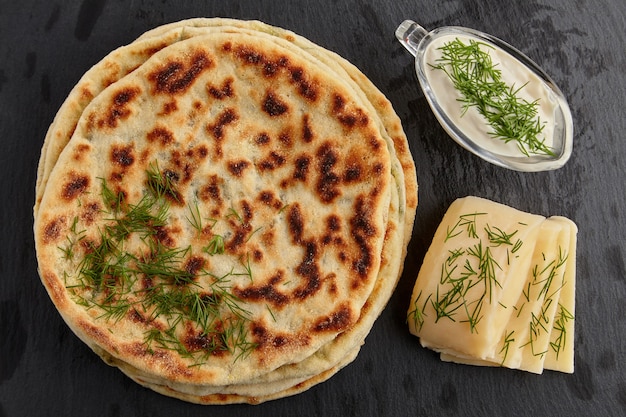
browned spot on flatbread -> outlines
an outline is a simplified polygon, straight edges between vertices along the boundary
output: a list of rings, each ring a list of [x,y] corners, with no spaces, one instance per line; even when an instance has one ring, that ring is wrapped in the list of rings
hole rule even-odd
[[[289,300],[288,296],[280,291],[277,287],[284,279],[284,271],[279,270],[272,276],[266,284],[256,285],[252,285],[245,288],[234,288],[234,294],[242,300],[260,302],[266,302],[275,307],[280,307],[285,305]]]
[[[198,197],[203,201],[209,201],[211,200],[221,206],[222,201],[221,194],[220,190],[224,182],[222,178],[215,175],[211,175],[208,179],[207,183],[203,186],[200,189]]]
[[[339,332],[347,329],[355,320],[353,312],[348,305],[341,305],[338,309],[327,316],[318,319],[313,326],[312,331],[316,333],[325,332]]]
[[[207,131],[216,139],[221,140],[224,135],[224,128],[228,125],[233,123],[240,118],[239,117],[234,109],[228,108],[218,115],[215,122],[207,125]]]
[[[367,114],[361,109],[352,105],[348,106],[346,98],[338,93],[333,95],[332,112],[338,120],[345,128],[350,128],[366,126],[369,121]]]
[[[237,161],[233,161],[228,163],[228,169],[231,174],[236,177],[241,177],[245,169],[249,167],[251,165],[249,161],[243,160],[239,160]]]
[[[209,84],[207,88],[210,95],[219,100],[232,97],[234,95],[234,91],[232,87],[234,80],[231,76],[230,78],[225,79],[219,87]]]
[[[95,220],[97,215],[101,210],[100,204],[97,202],[90,202],[82,206],[81,218],[86,225],[91,225]]]
[[[166,116],[175,113],[178,109],[178,105],[176,101],[177,100],[172,100],[163,104],[162,110],[157,114],[160,116]]]
[[[163,146],[170,144],[174,141],[174,133],[167,128],[163,126],[158,126],[153,129],[147,133],[147,138],[148,142],[152,143],[157,142]]]
[[[113,97],[108,107],[104,113],[104,117],[98,120],[96,124],[99,129],[102,129],[106,127],[111,128],[117,127],[118,121],[127,119],[132,113],[129,107],[130,103],[140,94],[141,90],[137,87],[125,87],[116,93]]]
[[[110,161],[115,165],[124,169],[130,167],[134,163],[135,159],[133,152],[133,145],[122,146],[118,146],[114,145],[111,149],[110,156]]]
[[[266,145],[270,142],[270,138],[268,134],[266,133],[261,133],[255,138],[255,142],[256,144],[261,146]]]
[[[279,210],[283,207],[283,203],[281,201],[276,195],[274,191],[270,190],[265,190],[260,192],[257,198],[260,202],[264,204],[265,206],[275,208],[273,209]]]
[[[73,159],[77,162],[82,162],[86,154],[90,151],[91,147],[90,145],[86,144],[80,144],[75,147],[73,154]]]
[[[200,256],[193,256],[185,262],[184,270],[191,275],[197,275],[205,267],[206,263],[206,259]]]
[[[259,162],[258,166],[260,171],[273,170],[284,165],[286,161],[286,157],[277,152],[271,151],[269,155]]]
[[[288,105],[274,94],[273,92],[268,92],[265,97],[262,104],[262,108],[265,113],[272,117],[277,117],[282,115],[286,113],[289,109]]]
[[[314,139],[314,134],[310,121],[310,116],[306,114],[302,116],[302,137],[305,143],[311,143]]]
[[[350,232],[352,238],[358,246],[361,254],[353,262],[353,269],[360,277],[365,277],[372,266],[373,260],[375,256],[371,243],[377,232],[376,228],[373,224],[372,213],[367,200],[362,196],[358,196],[354,204],[354,214],[350,221]],[[353,284],[358,285],[358,283]]]
[[[90,178],[86,175],[80,175],[73,171],[69,175],[69,180],[64,184],[61,195],[64,200],[71,200],[75,198],[81,194],[86,190],[90,183]]]
[[[310,164],[311,162],[309,155],[302,155],[295,160],[295,166],[293,175],[293,179],[299,181],[306,182]]]
[[[317,194],[321,201],[325,203],[330,203],[341,194],[339,187],[340,177],[334,170],[335,166],[338,162],[338,155],[330,143],[324,143],[318,150],[316,155],[317,159],[317,166],[319,174],[319,178],[316,185]]]
[[[304,69],[300,67],[294,67],[290,69],[291,77],[291,81],[296,85],[298,93],[303,97],[308,100],[313,102],[317,100],[318,96],[318,88],[315,82],[308,80]]]
[[[175,95],[184,93],[190,88],[202,72],[210,68],[213,64],[212,59],[203,51],[199,50],[189,55],[186,61],[175,59],[165,64],[158,70],[148,75],[148,78],[153,85],[153,91],[157,94],[164,94]]]
[[[66,290],[54,273],[49,271],[44,271],[42,275],[43,280],[54,303],[58,308],[63,308],[67,300],[67,298],[65,290]]]
[[[293,295],[299,299],[304,299],[309,297],[316,293],[321,287],[321,274],[319,264],[318,266],[319,250],[317,244],[312,240],[304,239],[304,220],[299,204],[295,203],[288,207],[287,223],[292,242],[302,247],[304,251],[304,256],[302,261],[296,268],[296,273],[304,279],[304,283],[294,290]]]

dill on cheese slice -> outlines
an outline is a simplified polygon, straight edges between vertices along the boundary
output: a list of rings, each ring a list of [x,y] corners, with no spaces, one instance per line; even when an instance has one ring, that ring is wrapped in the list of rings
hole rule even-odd
[[[428,320],[428,303],[420,304],[425,288],[431,288],[425,281],[436,281],[428,264],[430,252],[451,250],[443,245],[437,245],[437,233],[445,228],[447,235],[452,230],[449,224],[456,214],[461,218],[458,208],[468,208],[465,204],[458,206],[456,202],[451,205],[436,234],[417,279],[409,312],[409,325],[411,332],[419,336],[422,345],[439,352],[443,361],[486,366],[502,366],[540,373],[546,368],[566,372],[573,372],[574,292],[575,286],[576,226],[571,220],[556,216],[546,219],[540,216],[529,215],[538,222],[536,234],[528,234],[523,242],[518,235],[517,245],[525,245],[530,252],[530,261],[524,269],[509,270],[506,279],[511,288],[517,288],[516,282],[521,284],[515,301],[510,308],[500,300],[501,306],[513,311],[504,312],[493,309],[491,313],[507,318],[495,345],[488,354],[477,353],[474,345],[476,338],[474,334],[480,328],[464,329],[457,325],[439,325],[438,321],[429,332],[423,332]],[[497,217],[492,213],[514,215],[527,214],[488,200],[469,197],[460,201],[466,203],[467,199],[476,204],[482,204],[482,213],[494,221]],[[501,230],[500,237],[505,235],[503,226],[487,225],[487,239],[494,245],[499,242],[494,238],[493,229]],[[526,219],[513,217],[509,220],[528,225]],[[508,262],[511,262],[511,252],[518,258],[519,247],[509,252]],[[501,325],[501,320],[490,320],[491,324]],[[501,241],[500,245],[513,243]],[[458,345],[467,342],[467,347]],[[450,339],[460,343],[449,343]],[[436,335],[440,331],[444,336]]]
[[[576,276],[576,270],[577,226],[569,219],[559,216],[555,216],[551,218],[560,222],[570,230],[570,236],[567,261],[555,317],[550,337],[550,348],[547,353],[544,365],[545,369],[553,370],[568,373],[574,373],[575,298]]]
[[[447,352],[458,356],[485,359],[493,356],[523,286],[523,281],[511,279],[528,270],[539,228],[545,217],[522,212],[510,207],[477,197],[466,197],[457,200],[450,206],[436,232],[431,245],[426,254],[413,291],[408,319],[410,332],[419,337],[422,346],[441,352]]]

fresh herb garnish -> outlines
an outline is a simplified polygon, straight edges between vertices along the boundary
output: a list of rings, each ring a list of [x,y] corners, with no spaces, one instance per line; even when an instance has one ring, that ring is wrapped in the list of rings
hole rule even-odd
[[[168,224],[170,201],[178,201],[179,194],[172,176],[161,171],[154,162],[146,172],[147,191],[136,204],[129,203],[122,192],[115,192],[101,178],[101,196],[106,214],[97,239],[91,240],[85,238],[85,231],[78,229],[77,220],[73,223],[67,245],[58,248],[70,262],[78,249],[83,251],[82,259],[78,264],[73,278],[65,271],[65,281],[72,281],[67,287],[77,303],[89,309],[96,308],[101,311],[100,318],[117,321],[131,314],[148,324],[157,320],[161,323],[145,332],[146,349],[151,353],[156,348],[174,350],[183,356],[194,358],[197,365],[214,353],[227,352],[237,358],[249,353],[255,346],[248,338],[247,324],[251,315],[231,290],[230,277],[247,276],[252,280],[252,271],[249,259],[240,260],[240,266],[232,268],[229,273],[217,275],[203,268],[191,269],[184,266],[193,256],[191,247],[170,247],[161,241],[161,233]],[[187,220],[198,232],[202,232],[202,218],[197,204],[188,206],[190,214]],[[214,235],[204,251],[212,255],[224,253],[224,244],[222,236]],[[134,252],[128,251],[129,241],[133,242]]]
[[[520,97],[519,93],[525,86],[516,87],[507,85],[502,79],[502,73],[492,61],[490,54],[485,48],[494,48],[490,45],[470,39],[468,44],[457,38],[438,49],[442,52],[441,58],[437,59],[437,64],[430,67],[445,72],[462,96],[459,100],[462,104],[463,114],[471,107],[476,107],[479,114],[483,116],[492,130],[488,133],[493,137],[507,142],[514,142],[523,155],[529,156],[533,154],[555,155],[552,149],[546,145],[542,134],[545,125],[538,116],[538,100],[530,102]]]

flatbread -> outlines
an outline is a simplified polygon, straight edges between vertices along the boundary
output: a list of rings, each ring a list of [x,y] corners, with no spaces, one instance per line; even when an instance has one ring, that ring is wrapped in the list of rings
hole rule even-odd
[[[404,138],[399,121],[388,102],[372,84],[366,81],[366,78],[355,69],[344,62],[343,66],[352,72],[350,80],[354,83],[355,80],[363,81],[366,87],[364,95],[359,93],[355,94],[355,91],[350,84],[342,83],[334,80],[336,84],[340,85],[346,95],[351,97],[358,96],[354,98],[355,109],[359,110],[371,117],[371,121],[370,125],[376,125],[380,123],[384,127],[381,134],[381,129],[374,128],[380,140],[386,144],[388,154],[384,157],[380,155],[381,159],[379,160],[389,164],[389,175],[377,181],[378,185],[374,188],[385,188],[380,184],[388,184],[395,182],[397,187],[388,187],[390,191],[388,196],[381,197],[380,201],[376,195],[375,203],[379,203],[378,205],[374,204],[378,209],[379,231],[385,231],[381,236],[380,232],[377,241],[376,252],[380,253],[379,264],[383,268],[378,270],[377,274],[371,274],[377,278],[371,280],[370,287],[362,291],[361,301],[358,301],[348,310],[353,309],[354,313],[354,322],[337,332],[332,332],[324,338],[321,338],[309,347],[300,351],[292,356],[286,355],[282,352],[279,354],[275,355],[278,359],[274,358],[268,359],[267,352],[264,351],[263,360],[257,359],[257,363],[251,368],[248,363],[243,363],[246,361],[237,361],[240,365],[234,368],[232,363],[226,365],[223,363],[215,368],[211,368],[211,371],[203,373],[199,372],[191,378],[189,374],[196,374],[195,369],[189,373],[190,368],[187,363],[186,372],[181,365],[177,367],[176,375],[172,375],[172,370],[168,369],[168,374],[164,375],[161,371],[164,366],[164,362],[162,358],[154,362],[154,354],[149,355],[152,363],[148,365],[141,359],[137,361],[136,355],[125,356],[119,354],[119,348],[118,341],[110,342],[109,346],[102,340],[98,340],[94,342],[94,339],[99,339],[101,335],[100,332],[96,338],[93,333],[94,329],[87,330],[75,324],[81,321],[66,312],[64,316],[74,331],[97,351],[102,351],[104,357],[109,356],[109,362],[115,364],[136,380],[144,382],[144,384],[160,392],[164,391],[169,395],[176,396],[182,399],[191,400],[188,398],[194,398],[194,402],[206,403],[208,402],[221,403],[217,399],[220,395],[229,393],[231,400],[228,402],[249,402],[254,403],[258,402],[260,398],[270,399],[279,396],[289,395],[292,393],[300,392],[303,388],[311,385],[327,378],[351,360],[352,354],[362,343],[373,322],[384,306],[394,287],[401,270],[402,261],[406,252],[406,245],[410,236],[410,232],[417,202],[416,195],[416,190],[417,184],[415,180],[415,173],[410,154],[406,145],[406,138]],[[53,189],[59,190],[60,189],[65,191],[69,188],[74,189],[83,180],[77,180],[74,176],[74,169],[67,169],[69,161],[79,159],[87,158],[82,154],[91,154],[95,155],[92,159],[86,166],[98,166],[99,160],[102,156],[107,154],[107,146],[103,146],[103,149],[87,152],[79,151],[79,149],[92,145],[94,141],[93,137],[90,138],[91,130],[94,126],[99,124],[102,126],[109,124],[110,117],[106,120],[103,118],[98,119],[95,115],[102,114],[115,115],[114,119],[118,119],[117,114],[127,111],[111,104],[119,103],[120,91],[131,91],[132,88],[124,90],[124,86],[128,87],[129,85],[124,82],[130,82],[130,85],[138,78],[142,78],[134,73],[129,79],[122,75],[119,83],[113,84],[108,89],[103,82],[95,83],[91,80],[87,79],[86,83],[93,85],[105,87],[102,90],[104,98],[100,97],[100,93],[95,93],[95,97],[92,101],[97,104],[89,104],[88,109],[95,109],[91,112],[84,111],[88,116],[83,116],[82,121],[83,125],[79,125],[79,130],[82,129],[88,133],[82,135],[82,141],[76,138],[81,137],[80,134],[74,134],[71,145],[75,145],[67,147],[74,150],[65,150],[65,146],[68,142],[64,142],[67,135],[53,133],[56,132],[63,132],[63,129],[59,129],[58,120],[62,120],[61,124],[64,128],[66,133],[72,131],[72,121],[76,114],[78,114],[79,110],[75,110],[71,117],[65,118],[59,116],[53,124],[45,142],[40,165],[38,182],[39,190],[43,197],[44,192],[48,195],[48,175],[54,185]],[[54,197],[49,197],[51,201],[50,206],[46,206],[46,210],[42,211],[45,215],[42,220],[37,217],[39,196],[35,207],[36,223],[36,229],[40,234],[38,242],[46,241],[49,237],[51,231],[60,236],[67,236],[67,230],[72,229],[76,230],[76,222],[72,221],[70,226],[66,220],[64,226],[59,223],[60,216],[68,219],[70,211],[65,205],[59,204],[58,197],[56,202]],[[226,38],[223,33],[229,33],[228,39],[231,39],[233,35],[241,36],[245,37],[241,30],[234,31],[228,28],[220,28],[223,30],[218,30],[216,34],[212,34],[203,38],[202,37],[207,34],[207,31],[185,28],[183,23],[179,27],[169,28],[165,35],[167,39],[187,42],[187,37],[193,33],[193,37],[203,39],[195,44],[192,42],[180,48],[183,50],[191,45],[199,46],[203,46],[207,39],[219,38],[220,32],[224,43]],[[63,298],[61,287],[58,276],[61,272],[57,264],[57,276],[52,279],[50,273],[44,272],[42,274],[43,281],[47,286],[55,303],[62,313],[65,313],[59,306],[64,304],[65,300]],[[148,112],[148,117],[143,117],[143,112],[139,129],[132,125],[126,130],[119,128],[115,134],[117,140],[126,140],[126,136],[137,136],[137,132],[144,131],[143,124],[145,124],[146,119],[150,120],[150,117],[154,117],[153,123],[157,123],[157,121],[163,121],[164,114],[157,114],[155,117],[153,113]],[[144,38],[140,38],[132,47],[127,47],[127,51],[133,50],[137,45],[141,45],[141,50],[146,51],[149,49],[146,45],[151,43],[163,45],[155,40],[155,37],[164,36],[161,34],[150,34]],[[270,151],[270,157],[260,162],[262,166],[278,165],[285,163],[275,156]],[[55,157],[57,152],[61,154],[60,150],[64,153],[59,160],[59,165],[66,168],[64,174],[58,174],[59,178],[63,178],[65,183],[61,180],[54,180],[56,174],[56,170],[57,161]],[[191,56],[191,50],[187,49],[188,53],[169,50],[171,46],[167,46],[168,51],[164,51],[162,55],[175,56]],[[369,98],[373,98],[377,106],[381,109],[384,116],[377,121],[378,113],[372,112],[373,108],[371,104],[365,104]],[[120,157],[119,147],[116,144],[118,151],[108,149],[108,154],[111,156],[115,154],[119,157],[117,161],[119,164],[121,158],[122,163],[128,159],[128,155]],[[139,74],[143,74],[144,78],[151,78],[145,75],[150,72],[141,64],[134,72]],[[243,158],[228,166],[237,173],[242,165]],[[138,182],[136,173],[130,176],[126,171],[123,175],[125,184],[128,178],[130,178],[129,182]],[[80,195],[93,195],[98,193],[92,187],[87,190],[80,190]],[[271,100],[270,107],[278,112],[282,111],[281,103],[277,103]],[[241,150],[236,148],[231,151],[226,151],[220,147],[217,153],[236,154]],[[78,206],[82,212],[76,215],[75,219],[84,218],[85,214],[82,201]],[[192,111],[191,109],[199,107],[198,101],[187,103],[187,110]],[[248,41],[254,43],[255,39],[258,43],[259,34],[253,37],[249,32],[245,35],[248,36]],[[401,162],[400,169],[394,171],[393,181],[391,175],[393,165]],[[38,245],[38,256],[41,251],[39,249],[47,244],[48,252],[52,252],[49,248],[53,246],[48,241],[43,245]],[[155,379],[148,382],[140,375],[156,375]],[[102,135],[102,142],[110,142],[110,132]],[[300,387],[300,390],[292,389],[285,389],[285,386],[291,383],[294,383],[294,385]],[[192,126],[191,131],[187,130],[185,134],[189,136],[197,135],[197,129],[195,130]],[[161,102],[162,109],[172,108],[171,102]],[[304,54],[295,53],[295,55],[290,55],[290,59],[302,59]],[[149,102],[151,107],[155,107],[155,102],[151,96],[144,102]],[[107,171],[106,165],[103,170],[112,178],[120,173],[111,173]],[[45,259],[45,255],[39,256],[40,262],[40,266],[48,264],[41,259]],[[280,46],[284,48],[284,52],[294,53],[293,49],[285,48],[285,44]],[[263,43],[264,48],[270,46],[275,47],[274,42]],[[243,48],[240,52],[246,49],[247,59],[255,58],[249,54],[249,49]],[[211,19],[207,20],[203,20],[202,23],[215,23],[219,19],[214,20]],[[196,116],[186,119],[188,125],[192,125],[196,123],[189,120],[199,116]],[[178,148],[185,144],[189,147],[193,140],[181,144],[177,144]],[[391,131],[394,136],[391,141],[386,131]],[[275,319],[274,314],[271,309],[267,309],[272,319]],[[266,316],[262,321],[267,322],[269,319],[265,311],[265,315],[260,314],[261,317]],[[308,61],[303,66],[307,65],[311,66],[312,58],[308,57]],[[100,65],[100,71],[104,68],[110,68],[110,65]],[[284,132],[276,131],[274,135],[280,137]],[[170,358],[166,360],[169,369],[172,365]],[[98,177],[93,175],[88,182],[93,185],[93,179]],[[248,373],[238,371],[247,369],[255,369]],[[67,103],[71,103],[70,98],[63,106],[72,108],[71,104],[66,106]],[[318,151],[317,156],[321,159],[324,152]],[[65,226],[65,234],[56,230],[64,227]],[[300,84],[298,87],[300,93],[303,93],[302,89],[304,85]],[[51,215],[55,208],[61,214]],[[321,54],[328,62],[330,55]],[[318,67],[322,69],[321,75],[327,68],[322,65]],[[185,132],[185,128],[181,127],[176,133]],[[358,153],[358,150],[352,149],[347,153]],[[246,192],[255,187],[248,184]],[[87,318],[87,321],[97,319],[92,313],[92,318]],[[154,61],[159,61],[154,58],[149,58],[147,62]],[[48,253],[48,261],[55,256]],[[317,303],[325,307],[329,303],[326,302],[322,303]],[[254,21],[253,26],[264,25]],[[222,92],[225,91],[226,84],[222,84]],[[349,298],[351,303],[355,300],[351,297],[347,297],[344,301]],[[173,107],[180,107],[178,100]],[[340,316],[344,314],[346,310],[342,308]],[[283,136],[281,141],[284,142],[288,139]],[[338,317],[333,313],[327,317]],[[201,366],[197,366],[198,369],[205,368],[204,364]],[[360,101],[359,98],[365,97],[366,101]],[[179,213],[178,216],[179,220],[184,216]],[[111,350],[117,351],[111,357]],[[331,193],[322,198],[327,198],[334,193]],[[292,71],[291,75],[293,83],[294,72]],[[198,190],[196,189],[191,194],[197,194]],[[141,158],[145,163],[146,157],[142,156]],[[254,94],[253,89],[250,89],[252,97]],[[224,127],[213,131],[214,134]],[[367,112],[358,107],[359,106],[368,110]],[[161,352],[166,357],[168,352]],[[74,105],[74,108],[80,108],[80,103],[78,106]],[[396,153],[402,156],[400,158],[396,157]],[[225,113],[221,113],[222,121]],[[247,130],[250,128],[245,126],[243,130]],[[242,131],[240,128],[238,133],[240,136]],[[144,195],[141,193],[135,193],[139,196]],[[157,135],[161,140],[163,135]],[[43,224],[37,220],[46,221]],[[334,319],[326,320],[332,323]],[[96,74],[101,74],[97,71],[92,72]],[[172,116],[172,120],[179,116]],[[336,301],[335,306],[341,304]],[[141,355],[145,359],[145,352]],[[253,164],[258,167],[257,161]],[[186,375],[181,377],[178,373]],[[189,65],[190,70],[194,65]],[[173,155],[169,160],[174,160]],[[345,198],[350,201],[355,199]],[[268,96],[265,96],[266,104]],[[293,243],[298,239],[292,239]],[[64,269],[63,274],[68,273]],[[335,337],[338,334],[343,337]],[[60,173],[64,170],[59,168]],[[215,377],[216,371],[219,376]],[[219,88],[215,86],[216,92]],[[233,117],[228,115],[227,119]],[[113,327],[118,325],[117,321]],[[268,26],[263,26],[266,30]],[[316,62],[317,67],[320,62]],[[131,66],[124,67],[130,69]],[[366,155],[361,155],[364,159]],[[409,177],[406,181],[404,177]],[[385,194],[378,191],[376,193]],[[402,212],[402,216],[397,215]],[[110,349],[112,345],[115,349]],[[233,378],[233,374],[238,376]],[[96,86],[95,91],[99,90]],[[355,118],[354,114],[350,117]],[[166,125],[170,126],[169,121]],[[163,159],[159,156],[158,160]],[[224,371],[225,367],[229,370]],[[240,106],[236,107],[245,107],[244,105]],[[242,58],[240,53],[239,59]],[[263,362],[262,366],[258,365]],[[219,119],[218,115],[214,115]],[[377,169],[381,169],[380,165]],[[310,206],[305,204],[307,208]],[[401,235],[401,238],[396,237]],[[276,255],[275,258],[280,258]],[[55,299],[55,296],[60,297]],[[390,153],[395,155],[388,155]],[[116,162],[112,161],[114,165]],[[226,389],[227,386],[231,388]],[[323,49],[316,47],[320,50]],[[230,124],[229,121],[226,125]],[[93,214],[89,216],[93,217]]]

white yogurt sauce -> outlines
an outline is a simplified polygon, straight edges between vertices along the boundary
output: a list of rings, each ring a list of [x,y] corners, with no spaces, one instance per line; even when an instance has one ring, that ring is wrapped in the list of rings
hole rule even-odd
[[[488,134],[492,130],[485,118],[479,113],[474,105],[464,112],[462,105],[457,99],[463,98],[461,94],[454,86],[452,81],[444,71],[438,69],[434,69],[429,65],[438,65],[437,59],[442,58],[440,49],[445,44],[458,39],[468,45],[470,40],[487,43],[485,40],[463,35],[451,34],[438,37],[429,44],[423,56],[426,77],[439,104],[451,121],[469,138],[479,146],[499,155],[508,156],[524,156],[519,149],[516,141],[505,142]],[[517,89],[526,84],[517,94],[518,98],[531,102],[538,99],[537,115],[544,126],[543,130],[538,139],[543,140],[548,147],[552,149],[555,120],[555,114],[558,104],[552,90],[536,75],[524,65],[505,51],[490,43],[493,49],[482,45],[481,49],[489,53],[495,68],[501,70],[501,78],[504,83]]]

